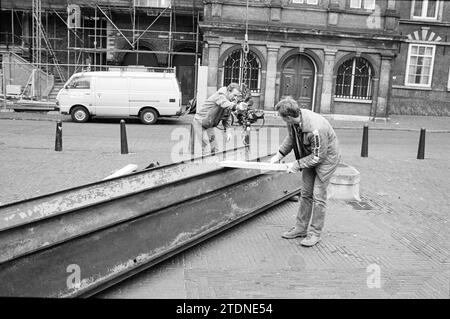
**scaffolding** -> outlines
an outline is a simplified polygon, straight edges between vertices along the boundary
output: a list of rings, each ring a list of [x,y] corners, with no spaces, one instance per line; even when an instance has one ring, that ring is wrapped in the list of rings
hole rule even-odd
[[[43,8],[41,0],[32,0],[32,6],[28,9],[3,8],[2,11],[11,10],[12,21],[17,11],[27,14],[31,13],[31,37],[22,30],[20,37],[22,42],[20,55],[29,59],[29,63],[49,75],[47,82],[53,82],[53,87],[57,87],[57,83],[65,82],[72,74],[85,70],[106,70],[108,66],[121,64],[128,53],[136,57],[136,64],[144,63],[146,55],[153,55],[159,64],[154,66],[173,67],[174,56],[192,56],[196,80],[197,78],[198,61],[201,56],[199,24],[203,4],[201,0],[133,0],[131,6],[125,7],[122,1],[118,1],[116,6],[113,1],[86,1],[79,9],[80,18],[74,25],[69,23],[69,16],[73,13],[65,8]],[[28,85],[24,83],[23,94],[42,99],[42,89],[36,90],[33,84],[33,90],[25,91]],[[16,37],[13,20],[11,26],[11,38]],[[163,18],[169,21],[165,29],[160,22]],[[65,26],[65,39],[58,25]],[[7,47],[2,53],[11,52],[11,47]],[[185,22],[191,20],[189,24],[180,24],[180,20]],[[16,59],[14,63],[28,63]],[[177,13],[180,2],[183,9]],[[3,84],[8,83],[8,79],[4,79]],[[187,10],[189,1],[191,10]],[[29,80],[30,84],[37,81]],[[146,21],[153,17],[152,21]],[[192,29],[188,29],[192,23]],[[23,43],[29,43],[28,47]]]

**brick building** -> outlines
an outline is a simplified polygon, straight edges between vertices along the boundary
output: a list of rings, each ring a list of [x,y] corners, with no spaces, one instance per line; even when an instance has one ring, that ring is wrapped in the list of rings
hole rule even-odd
[[[396,114],[435,115],[443,115],[450,116],[450,1],[423,0],[423,1],[413,0],[398,1],[397,7],[400,14],[400,31],[405,37],[401,44],[397,57],[394,62],[392,73],[392,89],[390,99],[390,112]]]
[[[290,96],[296,99],[302,106],[321,113],[384,117],[390,114],[416,114],[449,115],[449,54],[448,42],[450,11],[450,3],[439,0],[168,0],[41,0],[41,20],[46,39],[41,44],[41,66],[57,83],[76,71],[91,65],[95,70],[107,65],[176,66],[183,93],[183,103],[195,95],[197,74],[196,64],[199,59],[208,68],[206,84],[208,94],[232,81],[241,82],[246,78],[257,106],[270,111],[282,97]],[[1,0],[0,23],[0,51],[15,53],[31,62],[35,55],[33,8],[32,1]],[[246,32],[248,36],[248,55],[242,50]],[[17,77],[23,84],[25,77]]]
[[[270,110],[278,100],[285,96],[292,96],[304,107],[323,113],[346,114],[384,117],[387,113],[387,105],[392,65],[399,48],[401,37],[398,26],[399,17],[394,0],[293,0],[249,1],[248,15],[245,1],[210,1],[206,0],[204,19],[200,24],[203,32],[205,55],[209,64],[208,85],[209,93],[219,86],[237,78],[238,74],[233,70],[244,35],[245,25],[248,17],[249,58],[252,62],[247,73],[251,74],[250,85],[259,106]]]

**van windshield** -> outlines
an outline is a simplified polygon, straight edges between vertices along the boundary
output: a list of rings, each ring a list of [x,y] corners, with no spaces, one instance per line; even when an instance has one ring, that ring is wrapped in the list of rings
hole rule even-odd
[[[68,83],[66,87],[72,89],[89,89],[91,80],[90,77],[75,77]]]

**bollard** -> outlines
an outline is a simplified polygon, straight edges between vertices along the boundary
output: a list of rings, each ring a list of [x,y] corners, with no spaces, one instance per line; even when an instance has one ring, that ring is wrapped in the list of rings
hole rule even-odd
[[[419,144],[418,148],[417,159],[424,159],[425,149],[425,138],[426,130],[425,128],[421,128],[420,133]]]
[[[368,157],[368,126],[369,125],[365,124],[363,130],[362,146],[361,149],[361,157]]]
[[[121,146],[121,154],[128,154],[128,150],[127,137],[126,132],[125,121],[122,119],[120,122],[120,128]]]
[[[55,147],[55,151],[62,151],[62,122],[59,120],[56,125],[56,130]]]

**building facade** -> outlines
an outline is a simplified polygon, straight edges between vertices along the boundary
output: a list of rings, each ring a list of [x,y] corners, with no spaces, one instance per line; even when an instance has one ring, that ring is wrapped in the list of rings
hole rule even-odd
[[[208,89],[210,94],[217,87],[242,78],[244,72],[238,73],[233,68],[238,64],[239,56],[243,57],[242,46],[247,29],[249,45],[247,79],[253,92],[254,98],[262,109],[272,110],[275,103],[284,97],[290,96],[297,100],[301,106],[322,113],[345,114],[382,117],[388,114],[387,104],[393,60],[399,49],[401,37],[399,30],[399,17],[394,0],[292,0],[248,1],[248,10],[246,2],[230,0],[228,1],[206,0],[204,18],[200,24],[204,39],[204,55],[208,57],[207,62],[209,66]]]
[[[401,0],[397,4],[400,15],[399,29],[405,37],[400,46],[397,57],[394,62],[392,73],[392,88],[389,102],[391,113],[396,114],[427,115],[441,115],[450,116],[450,1],[434,0]]]
[[[39,65],[39,83],[49,83],[45,94],[58,89],[56,83],[64,81],[74,72],[87,68],[99,70],[104,66],[142,65],[149,67],[176,67],[183,94],[183,104],[196,95],[198,61],[207,68],[207,93],[212,94],[217,88],[232,82],[246,82],[251,88],[255,105],[269,111],[283,97],[290,96],[297,100],[301,106],[321,113],[384,117],[395,114],[450,115],[450,51],[448,38],[450,27],[450,2],[441,0],[99,0],[92,1],[80,0],[63,1],[53,0],[0,0],[0,51],[12,53],[6,57],[9,68],[2,67],[6,83],[25,85],[34,66]]]

